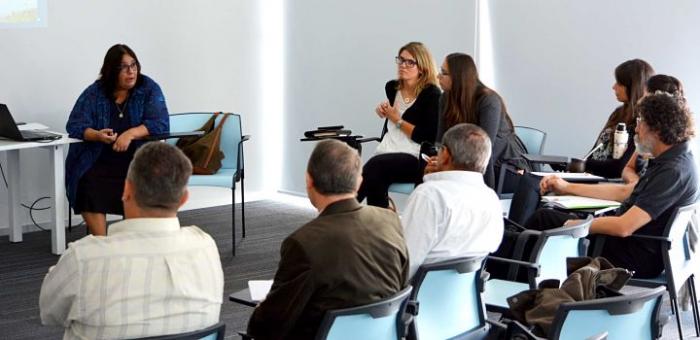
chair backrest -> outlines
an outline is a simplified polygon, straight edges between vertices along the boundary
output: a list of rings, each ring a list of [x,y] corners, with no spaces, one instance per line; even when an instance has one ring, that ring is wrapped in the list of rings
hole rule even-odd
[[[546,137],[546,133],[540,130],[534,128],[522,126],[514,126],[515,133],[524,144],[529,154],[542,154],[543,149]]]
[[[403,323],[402,318],[412,287],[409,286],[393,296],[367,305],[343,309],[333,310],[326,312],[315,339],[341,340],[346,339],[356,339],[399,340],[403,335]]]
[[[665,287],[658,287],[654,289],[646,289],[636,293],[614,297],[561,304],[556,313],[548,339],[586,339],[607,332],[607,339],[658,339],[660,325],[659,314]]]
[[[667,237],[672,241],[668,246],[668,250],[663,252],[664,262],[669,289],[677,293],[689,277],[694,274],[698,267],[698,263],[696,252],[700,251],[698,241],[698,232],[700,232],[699,216],[700,210],[700,202],[678,208],[668,223],[664,232],[663,236]]]
[[[483,333],[484,336],[487,330],[485,309],[480,294],[480,278],[482,265],[485,257],[470,257],[450,260],[432,264],[425,264],[419,268],[413,279],[414,288],[411,299],[419,302],[419,311],[414,320],[414,328],[417,340],[457,338],[469,334]]]
[[[222,168],[233,169],[237,169],[239,147],[242,137],[241,117],[237,114],[230,114],[225,123],[223,128],[220,145],[221,149],[225,157],[222,161]],[[170,115],[170,132],[187,132],[196,130],[202,127],[207,120],[213,115],[213,112],[195,112],[191,113],[178,113]],[[223,116],[220,114],[216,121],[217,127]],[[172,138],[168,143],[175,144],[177,140]],[[243,166],[242,159],[240,165]]]
[[[220,321],[219,323],[201,330],[194,331],[185,333],[151,337],[141,338],[141,340],[222,340],[224,339],[226,324]]]
[[[540,264],[539,276],[535,278],[531,276],[530,281],[537,284],[541,281],[547,279],[556,279],[562,282],[568,277],[566,265],[566,258],[586,256],[588,242],[585,238],[588,234],[593,217],[589,216],[586,220],[576,225],[558,228],[542,231],[535,244],[529,261]]]

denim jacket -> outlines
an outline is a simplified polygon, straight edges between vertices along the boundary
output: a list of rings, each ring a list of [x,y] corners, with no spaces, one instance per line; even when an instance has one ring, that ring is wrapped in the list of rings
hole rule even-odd
[[[169,133],[169,116],[164,96],[158,84],[150,78],[141,74],[142,81],[131,91],[127,106],[131,126],[145,125],[150,135]],[[66,130],[71,138],[83,139],[84,131],[88,128],[99,130],[110,127],[110,106],[114,102],[106,96],[98,80],[85,89],[78,99],[70,115],[66,126]],[[71,206],[75,203],[79,179],[92,167],[99,157],[104,144],[99,142],[85,142],[71,144],[69,150],[65,164],[66,168],[66,192]]]

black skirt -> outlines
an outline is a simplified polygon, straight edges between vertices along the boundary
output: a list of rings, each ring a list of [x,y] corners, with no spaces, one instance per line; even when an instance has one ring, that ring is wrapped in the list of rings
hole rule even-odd
[[[74,208],[74,212],[78,214],[82,212],[90,212],[120,215],[124,215],[122,200],[124,185],[129,165],[132,159],[137,146],[132,143],[127,151],[119,153],[112,150],[110,145],[106,145],[97,161],[81,178],[78,184],[76,200]]]

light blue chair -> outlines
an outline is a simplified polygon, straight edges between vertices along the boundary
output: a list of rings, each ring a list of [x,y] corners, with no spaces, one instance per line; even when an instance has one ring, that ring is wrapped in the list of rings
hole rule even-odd
[[[534,128],[522,126],[515,126],[514,128],[516,136],[518,136],[525,146],[528,154],[532,154],[541,155],[543,151],[544,145],[546,138],[546,133],[540,130]]]
[[[235,207],[236,201],[235,197],[236,183],[240,181],[241,193],[241,211],[242,239],[246,234],[245,228],[244,171],[243,142],[249,140],[250,135],[242,135],[241,118],[239,114],[230,114],[223,127],[220,145],[225,157],[222,161],[222,168],[216,173],[212,175],[192,175],[188,183],[191,186],[213,186],[230,188],[232,192],[232,243],[233,255],[235,256],[236,243],[235,241],[236,219]],[[213,114],[212,112],[195,112],[193,113],[179,113],[170,115],[170,133],[194,131],[202,127]],[[224,114],[220,114],[216,121],[217,127]],[[175,144],[177,140],[171,138],[168,143]]]
[[[220,321],[219,323],[201,330],[178,334],[173,334],[169,335],[141,338],[141,340],[222,340],[224,339],[226,324]]]
[[[523,231],[516,242],[515,249],[512,257],[516,259],[522,259],[528,239],[532,237],[537,238],[528,260],[523,261],[490,256],[487,260],[509,264],[509,271],[506,279],[490,279],[485,284],[483,297],[487,310],[501,313],[509,309],[507,298],[523,291],[536,288],[542,280],[555,279],[563,282],[568,276],[566,265],[566,258],[586,256],[588,245],[587,235],[594,217],[590,216],[577,225],[562,227],[543,231],[529,230]],[[524,267],[527,271],[527,282],[516,282],[519,267]]]
[[[668,223],[662,236],[638,235],[633,233],[630,237],[657,241],[661,243],[664,271],[659,277],[651,279],[644,279],[634,278],[629,281],[631,285],[650,287],[665,286],[669,294],[672,310],[675,314],[680,339],[683,339],[682,328],[678,303],[679,293],[684,283],[688,283],[696,336],[700,336],[700,319],[698,314],[697,297],[694,281],[694,273],[699,269],[697,253],[700,249],[693,249],[700,246],[697,242],[697,233],[700,229],[699,221],[700,203],[696,203],[678,208]],[[695,238],[693,243],[690,238]]]
[[[486,322],[486,313],[481,298],[480,291],[482,286],[481,275],[481,270],[485,256],[480,257],[462,258],[431,264],[425,264],[420,267],[413,278],[414,290],[411,297],[411,301],[417,301],[420,310],[413,320],[408,339],[477,339],[486,338],[489,328]]]
[[[546,339],[608,339],[612,340],[643,339],[660,339],[663,326],[659,313],[664,291],[663,287],[656,288],[620,296],[561,304],[557,310],[549,333]],[[534,335],[525,327],[517,322],[512,322],[509,326],[506,338],[513,339],[545,339]]]
[[[406,326],[404,316],[405,309],[412,287],[409,286],[392,297],[363,306],[327,311],[315,338],[319,340],[323,339],[332,340],[349,340],[362,339],[385,340],[398,340],[403,337]]]

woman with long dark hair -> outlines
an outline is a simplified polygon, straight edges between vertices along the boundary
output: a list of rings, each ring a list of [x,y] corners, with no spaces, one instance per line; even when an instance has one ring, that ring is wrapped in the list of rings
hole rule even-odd
[[[517,166],[522,169],[527,169],[527,163],[522,160],[521,155],[526,153],[524,146],[514,133],[514,127],[503,100],[498,93],[484,85],[479,78],[478,71],[473,59],[469,55],[462,53],[452,53],[445,58],[438,77],[440,85],[444,91],[440,104],[441,117],[438,124],[437,140],[440,140],[445,131],[455,125],[462,123],[469,123],[477,125],[486,131],[492,142],[492,155],[484,176],[485,183],[495,189],[497,175],[503,162],[507,159],[517,159]]]
[[[422,142],[434,142],[437,126],[440,91],[437,85],[436,68],[431,54],[423,44],[418,42],[411,42],[401,47],[396,58],[398,78],[385,83],[386,100],[379,104],[375,111],[379,117],[385,119],[383,138],[376,150],[376,154],[363,166],[363,181],[358,192],[358,202],[366,197],[368,205],[388,207],[388,188],[392,183],[403,182],[419,182],[422,177],[424,164],[418,159]]]
[[[80,95],[69,117],[66,128],[71,138],[83,139],[83,143],[71,144],[66,161],[66,183],[68,199],[75,212],[81,214],[90,233],[94,235],[106,235],[106,214],[124,215],[121,200],[127,170],[137,148],[144,142],[139,140],[151,134],[161,134],[169,132],[169,122],[168,113],[163,94],[158,84],[150,78],[141,73],[141,65],[132,49],[122,43],[111,47],[106,53],[99,78]]]
[[[623,169],[635,150],[634,139],[636,122],[635,109],[638,102],[645,94],[647,82],[655,73],[653,68],[646,62],[640,59],[634,59],[623,62],[615,68],[615,83],[612,88],[617,100],[623,104],[616,108],[609,117],[594,145],[595,150],[586,161],[585,170],[590,173],[608,178],[617,178],[621,177]],[[628,141],[626,151],[618,158],[613,158],[614,137],[615,129],[618,123],[625,123],[628,135]]]

